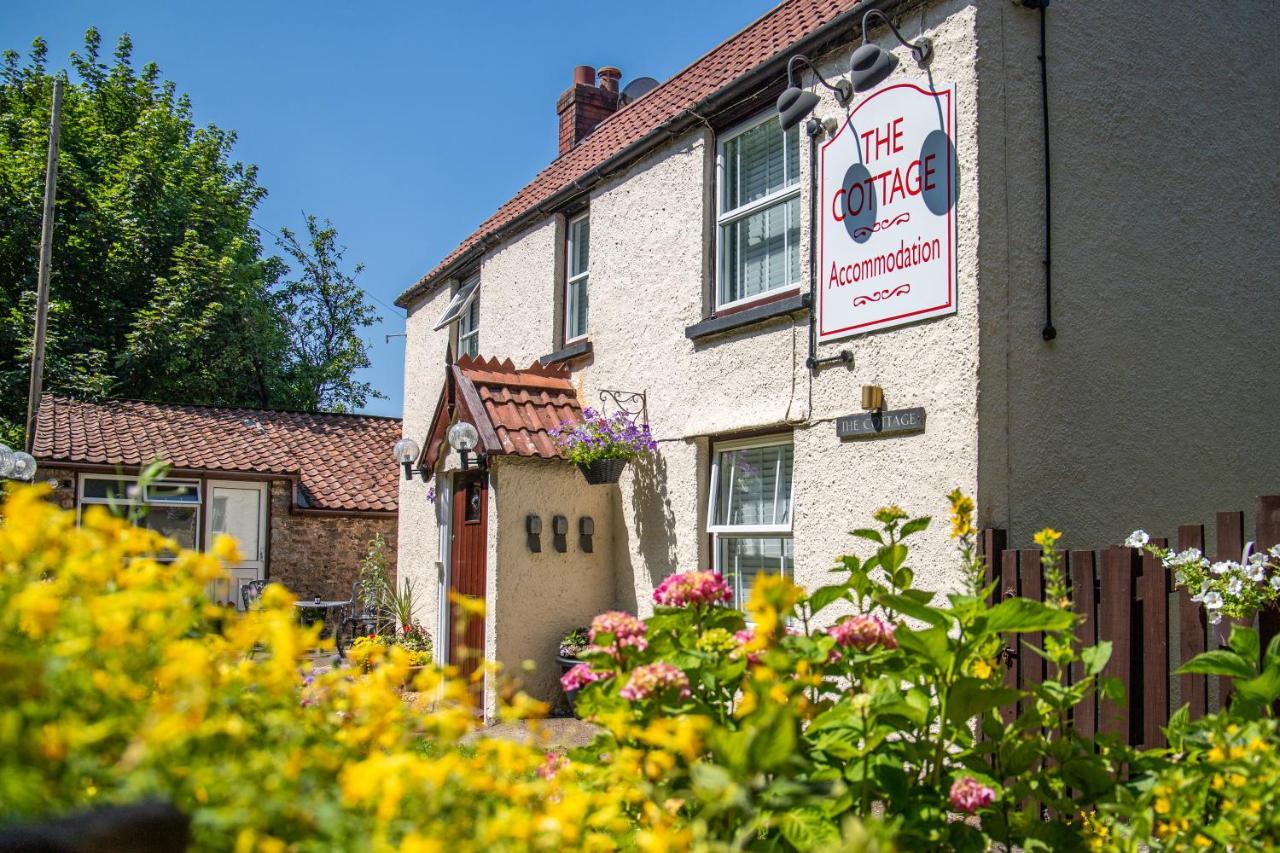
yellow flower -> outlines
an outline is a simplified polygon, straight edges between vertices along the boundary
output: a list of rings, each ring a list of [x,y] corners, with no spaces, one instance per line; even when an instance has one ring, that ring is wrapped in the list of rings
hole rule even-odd
[[[1155,813],[1163,815],[1168,813],[1170,810],[1170,803],[1168,799],[1164,797],[1157,797],[1154,802],[1153,807]]]
[[[1034,542],[1040,546],[1045,551],[1052,551],[1062,536],[1062,532],[1046,527],[1036,533],[1033,537]]]
[[[947,495],[950,504],[951,538],[956,539],[974,535],[976,531],[973,525],[973,515],[975,506],[973,499],[965,495],[957,488]]]
[[[990,677],[995,670],[995,668],[992,663],[984,659],[980,659],[973,662],[973,672],[976,677],[984,680]]]

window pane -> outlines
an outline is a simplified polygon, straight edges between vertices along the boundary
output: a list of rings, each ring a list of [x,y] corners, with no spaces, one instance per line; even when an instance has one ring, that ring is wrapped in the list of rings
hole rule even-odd
[[[113,500],[124,501],[129,500],[129,490],[136,491],[136,482],[129,480],[101,479],[85,479],[83,489],[84,498],[94,500]]]
[[[730,211],[796,183],[799,171],[798,154],[798,127],[784,132],[777,118],[773,117],[724,143],[722,162],[724,170],[721,208],[722,212]]]
[[[569,265],[568,274],[570,278],[587,272],[589,261],[589,219],[585,217],[571,223],[569,238]]]
[[[793,447],[791,443],[729,450],[720,454],[718,469],[717,502],[714,513],[715,525],[722,526],[790,525],[790,502],[792,479]]]
[[[573,339],[585,335],[587,331],[588,307],[589,300],[588,283],[589,279],[585,277],[569,284],[568,289],[568,304],[566,308],[566,339]]]
[[[479,299],[477,295],[460,317],[458,325],[458,342],[459,356],[464,355],[478,356],[478,348]]]
[[[162,482],[145,486],[145,500],[149,502],[153,501],[168,502],[198,503],[200,499],[198,485],[193,483],[167,483]]]
[[[182,548],[196,548],[197,511],[195,507],[167,506],[149,506],[145,518],[140,522],[142,526],[176,540]]]
[[[717,568],[725,577],[735,595],[734,607],[741,608],[748,602],[754,581],[760,576],[782,574],[790,578],[793,572],[793,542],[790,538],[774,537],[744,538],[722,536],[717,538]]]
[[[800,279],[799,233],[799,197],[760,210],[724,226],[722,231],[723,279],[721,286],[721,303],[733,302],[795,284]]]

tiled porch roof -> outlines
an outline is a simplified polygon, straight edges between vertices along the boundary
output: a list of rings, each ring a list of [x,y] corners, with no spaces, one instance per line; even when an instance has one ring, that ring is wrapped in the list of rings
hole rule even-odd
[[[582,408],[566,368],[540,365],[536,360],[529,368],[517,369],[512,361],[464,356],[458,363],[449,367],[449,376],[433,420],[427,445],[426,464],[432,468],[443,448],[444,436],[452,419],[451,404],[460,418],[476,426],[484,453],[551,459],[562,457],[549,431],[564,422],[582,420]]]
[[[33,453],[41,462],[138,468],[159,459],[169,462],[175,469],[282,475],[298,478],[309,508],[355,512],[395,512],[398,506],[398,467],[391,462],[390,448],[401,435],[401,419],[358,415],[170,405],[134,400],[89,402],[47,395],[41,400]]]

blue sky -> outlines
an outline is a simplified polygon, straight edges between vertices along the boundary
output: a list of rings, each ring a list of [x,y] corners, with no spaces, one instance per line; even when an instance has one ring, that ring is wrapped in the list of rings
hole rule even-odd
[[[99,27],[108,57],[120,32],[132,35],[136,64],[152,60],[192,98],[198,121],[238,131],[237,158],[257,165],[269,195],[254,218],[266,229],[300,228],[303,209],[332,220],[348,248],[347,260],[366,265],[359,282],[379,301],[383,321],[368,334],[373,365],[363,377],[388,397],[366,407],[371,414],[401,414],[403,338],[383,339],[404,329],[402,313],[388,305],[557,155],[555,102],[578,64],[619,66],[626,82],[642,74],[665,80],[775,4],[766,0],[648,0],[644,3],[533,0],[529,2],[297,3],[9,0],[0,21],[0,47],[25,51],[38,34],[49,42],[51,62],[65,68],[67,54],[81,47],[84,29]]]

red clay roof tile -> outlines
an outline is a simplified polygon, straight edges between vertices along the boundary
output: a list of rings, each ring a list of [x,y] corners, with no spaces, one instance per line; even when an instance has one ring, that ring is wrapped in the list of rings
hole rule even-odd
[[[183,406],[128,400],[85,402],[45,394],[41,402],[33,453],[41,462],[140,467],[160,458],[179,469],[296,475],[310,507],[320,509],[388,512],[397,510],[399,469],[390,460],[390,448],[401,435],[401,420],[358,415]]]
[[[843,13],[858,5],[859,0],[787,0],[639,99],[605,119],[575,147],[558,158],[501,207],[434,268],[396,300],[403,306],[436,283],[436,279],[455,259],[572,184],[649,133],[688,110]]]

